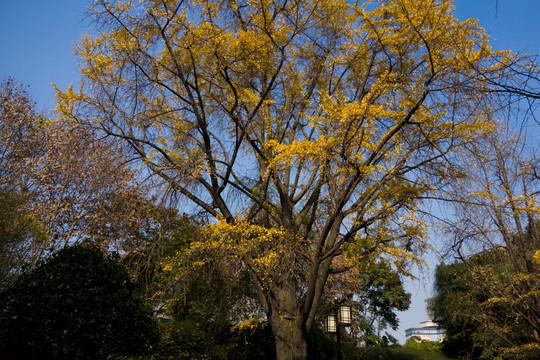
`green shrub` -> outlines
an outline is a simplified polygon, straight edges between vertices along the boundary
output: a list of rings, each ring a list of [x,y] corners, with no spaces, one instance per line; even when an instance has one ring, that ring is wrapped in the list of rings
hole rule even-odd
[[[404,346],[406,347],[420,350],[424,351],[437,352],[441,352],[443,348],[443,344],[439,342],[431,341],[421,341],[409,340]]]
[[[423,360],[449,360],[442,352],[427,351],[404,346],[396,346],[383,346],[363,348],[359,350],[358,357],[350,358],[352,360]]]
[[[157,334],[151,310],[142,303],[134,294],[135,289],[125,270],[114,256],[106,256],[98,249],[86,246],[73,246],[60,251],[33,269],[20,276],[12,287],[0,293],[0,356],[27,359],[107,359],[119,356],[143,353],[150,348],[156,338]]]

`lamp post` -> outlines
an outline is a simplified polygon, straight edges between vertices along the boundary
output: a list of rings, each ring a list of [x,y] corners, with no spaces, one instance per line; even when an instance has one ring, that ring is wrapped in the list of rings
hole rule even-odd
[[[336,298],[335,301],[335,311],[333,314],[329,314],[325,316],[325,331],[331,333],[336,333],[337,344],[337,348],[338,360],[342,360],[341,348],[340,329],[341,326],[350,326],[352,323],[351,306],[345,305],[339,305]]]

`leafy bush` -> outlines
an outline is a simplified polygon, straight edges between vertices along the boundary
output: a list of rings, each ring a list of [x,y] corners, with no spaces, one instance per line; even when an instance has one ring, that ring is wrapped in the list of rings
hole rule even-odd
[[[157,333],[150,309],[134,296],[134,288],[124,268],[120,266],[116,257],[104,255],[100,250],[87,246],[75,246],[61,250],[50,258],[19,278],[12,287],[0,294],[0,355],[27,359],[31,358],[48,359],[104,359],[145,352],[155,340]]]
[[[369,347],[359,350],[358,357],[353,357],[348,359],[369,360],[450,360],[443,353],[439,352],[422,350],[404,346],[380,346],[376,347]]]
[[[144,358],[151,360],[208,360],[213,359],[218,360],[223,359],[227,359],[225,349],[213,343],[206,332],[195,322],[188,320],[160,324],[160,341],[153,350],[151,356]]]
[[[443,348],[443,344],[439,342],[431,341],[418,341],[412,340],[407,342],[404,346],[410,348],[412,348],[424,351],[437,352],[441,352]]]

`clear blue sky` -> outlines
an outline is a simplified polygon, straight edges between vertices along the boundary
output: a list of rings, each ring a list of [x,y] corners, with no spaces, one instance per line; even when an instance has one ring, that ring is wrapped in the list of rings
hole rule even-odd
[[[54,82],[62,88],[77,80],[76,61],[73,55],[73,45],[88,28],[84,27],[81,21],[84,17],[85,6],[91,5],[92,0],[0,0],[0,80],[11,76],[22,83],[30,86],[30,92],[32,96],[38,103],[38,111],[51,108],[54,102],[54,91],[50,83]]]
[[[62,88],[77,80],[77,60],[73,56],[72,46],[87,29],[82,22],[84,7],[90,4],[92,0],[0,0],[0,80],[12,76],[21,82],[30,86],[30,93],[37,102],[39,111],[49,109],[53,106],[53,89],[50,83],[54,82]],[[455,14],[459,19],[476,18],[492,37],[492,46],[497,49],[507,49],[534,54],[540,53],[540,0],[456,0],[455,5]],[[407,284],[413,295],[413,303],[410,310],[400,314],[401,327],[394,335],[403,343],[405,328],[418,326],[421,321],[427,320],[425,309],[425,298],[431,296],[431,278],[428,273],[421,282]],[[436,260],[432,259],[432,267],[436,265]]]

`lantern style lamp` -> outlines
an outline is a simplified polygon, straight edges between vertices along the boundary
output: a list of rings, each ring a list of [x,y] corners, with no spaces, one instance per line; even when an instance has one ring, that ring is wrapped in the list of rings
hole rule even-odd
[[[334,313],[326,315],[324,321],[325,331],[329,333],[336,333],[337,349],[337,359],[342,360],[341,348],[340,331],[340,327],[343,326],[343,327],[352,325],[352,315],[351,306],[347,305],[339,305],[336,297],[335,302]]]
[[[337,317],[338,325],[341,326],[348,326],[352,325],[352,323],[351,306],[347,305],[339,305],[337,309]]]
[[[336,333],[337,331],[338,324],[337,323],[337,316],[333,314],[330,314],[325,316],[325,321],[324,326],[325,324],[325,331],[329,333]]]

